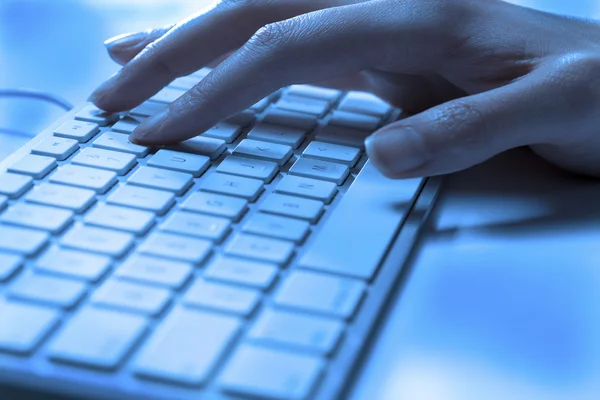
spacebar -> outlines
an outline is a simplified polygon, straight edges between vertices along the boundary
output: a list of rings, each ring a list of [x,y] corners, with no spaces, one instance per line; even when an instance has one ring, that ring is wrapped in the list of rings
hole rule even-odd
[[[313,239],[299,261],[298,266],[371,280],[396,234],[398,229],[410,207],[413,199],[420,187],[422,179],[392,180],[381,175],[372,164],[368,161],[323,227]]]

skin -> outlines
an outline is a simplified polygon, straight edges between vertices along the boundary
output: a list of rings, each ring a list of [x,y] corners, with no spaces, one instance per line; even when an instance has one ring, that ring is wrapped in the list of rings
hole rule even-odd
[[[95,91],[90,100],[100,108],[112,112],[128,110],[142,103],[172,81],[208,65],[216,66],[209,75],[160,114],[145,120],[130,137],[133,142],[146,145],[168,144],[191,138],[280,88],[297,83],[330,84],[348,89],[369,90],[413,115],[379,129],[366,140],[367,152],[376,166],[388,177],[403,178],[438,175],[461,170],[482,162],[499,153],[515,147],[527,146],[551,163],[577,173],[600,177],[600,27],[597,22],[557,16],[495,0],[223,0],[177,25],[118,37],[106,42],[110,56],[124,67]]]

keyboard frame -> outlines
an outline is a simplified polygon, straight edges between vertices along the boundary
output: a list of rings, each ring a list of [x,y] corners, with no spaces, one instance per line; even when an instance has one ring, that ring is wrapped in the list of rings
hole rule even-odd
[[[311,398],[318,400],[343,399],[347,397],[361,368],[361,361],[366,356],[380,326],[384,321],[388,302],[402,286],[410,270],[410,257],[418,248],[417,242],[435,205],[442,181],[441,177],[425,178],[420,189],[413,198],[411,206],[374,278],[371,282],[359,309],[348,325],[336,350],[330,360],[323,377],[317,385]],[[143,397],[134,392],[124,392],[115,387],[107,387],[101,379],[96,382],[92,379],[78,380],[76,371],[82,368],[74,368],[76,373],[60,378],[52,377],[47,370],[45,374],[35,373],[44,371],[28,369],[30,362],[17,363],[18,359],[28,359],[0,352],[0,399],[5,400],[31,399],[40,400],[87,399],[133,400],[178,399],[229,400],[241,398],[218,391],[212,386],[199,388],[189,395],[180,396],[180,390],[172,390],[174,397],[166,397],[162,395],[166,390],[153,391],[154,388],[179,387],[139,379],[140,385],[147,388]],[[0,163],[0,173],[5,172],[7,168],[22,157],[30,153],[32,148],[42,141],[53,135],[54,130],[75,116],[86,104],[72,110],[51,124],[39,134]],[[92,370],[96,374],[109,375],[100,371]],[[115,374],[113,379],[120,379]]]

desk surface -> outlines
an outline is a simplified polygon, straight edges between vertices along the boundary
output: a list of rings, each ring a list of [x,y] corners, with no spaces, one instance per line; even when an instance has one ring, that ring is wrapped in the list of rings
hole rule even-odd
[[[479,167],[447,177],[443,194],[432,225],[403,290],[390,305],[389,313],[355,382],[351,400],[376,399],[447,400],[494,399],[597,399],[600,392],[600,261],[600,210],[594,201],[600,193],[600,183],[575,178],[549,167],[523,149],[503,155]],[[197,6],[198,2],[150,0],[1,0],[0,13],[0,87],[26,86],[52,91],[77,103],[83,102],[94,86],[117,69],[106,56],[101,41],[115,34],[147,28],[182,18]],[[45,105],[2,101],[0,108],[0,127],[37,132],[61,112]],[[594,16],[600,14],[599,2],[591,0],[519,1],[523,4],[580,15]],[[0,159],[26,140],[0,134]]]

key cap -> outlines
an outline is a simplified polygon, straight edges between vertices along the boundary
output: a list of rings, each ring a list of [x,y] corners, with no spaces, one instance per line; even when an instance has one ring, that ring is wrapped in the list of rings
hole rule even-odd
[[[199,83],[200,79],[196,77],[190,76],[183,76],[185,77],[181,77],[177,78],[168,85],[169,87],[186,91],[190,89]]]
[[[147,286],[125,281],[110,279],[103,283],[90,297],[90,303],[101,306],[119,309],[125,311],[153,316],[160,314],[166,307],[169,303],[171,298],[171,292],[167,289]]]
[[[152,211],[159,215],[164,215],[171,207],[175,202],[175,197],[173,193],[160,190],[149,189],[127,185],[123,185],[118,188],[112,193],[108,197],[106,201],[110,204],[121,205],[144,210]]]
[[[260,100],[251,106],[250,109],[251,109],[258,113],[264,111],[269,104],[270,103],[270,99],[268,97]]]
[[[57,137],[51,137],[39,143],[32,149],[32,153],[38,155],[52,157],[60,161],[65,160],[78,150],[79,146],[76,140]]]
[[[29,301],[40,302],[46,305],[60,307],[68,309],[73,307],[81,300],[87,289],[87,285],[83,282],[66,278],[36,273],[30,273],[24,275],[8,288],[8,296],[12,298]]]
[[[193,184],[193,176],[190,174],[168,170],[145,166],[141,166],[128,180],[128,184],[154,189],[160,189],[173,192],[178,196],[180,196],[188,190]]]
[[[334,162],[346,165],[351,168],[355,166],[359,159],[361,154],[359,149],[351,147],[316,141],[311,141],[303,152],[303,157],[308,158],[312,158],[320,160]]]
[[[210,161],[209,157],[193,154],[178,152],[170,150],[161,149],[148,160],[147,164],[153,167],[162,168],[174,171],[189,173],[195,177],[199,177],[210,167]]]
[[[183,95],[186,91],[170,87],[165,87],[148,100],[160,103],[168,104],[173,102]]]
[[[293,243],[286,241],[243,234],[238,234],[225,246],[224,254],[250,259],[269,262],[280,266],[286,263],[292,256],[294,249]]]
[[[80,143],[85,143],[91,139],[95,135],[100,131],[98,124],[90,122],[79,121],[75,120],[71,120],[66,122],[54,131],[54,136],[66,138],[76,140]]]
[[[214,173],[208,177],[200,184],[200,190],[203,191],[224,194],[244,198],[252,202],[256,201],[256,200],[263,191],[263,182],[260,180],[218,173]]]
[[[8,203],[8,197],[0,194],[0,210],[2,210]]]
[[[317,124],[318,117],[315,115],[286,110],[274,107],[270,107],[265,113],[264,117],[262,118],[262,122],[277,125],[285,126],[302,130],[306,132],[312,130]]]
[[[292,155],[292,148],[289,146],[265,142],[249,139],[243,139],[233,152],[234,155],[250,157],[274,162],[281,166],[283,166]]]
[[[101,228],[79,225],[77,225],[62,236],[59,242],[61,246],[87,251],[109,255],[115,257],[121,257],[133,244],[134,235]]]
[[[34,255],[46,244],[49,239],[49,233],[34,230],[15,227],[3,226],[0,225],[0,251],[3,250],[10,252],[22,254],[28,256]]]
[[[23,175],[11,173],[0,173],[0,195],[4,195],[9,198],[13,199],[17,198],[21,196],[28,190],[33,186],[33,180],[31,177]]]
[[[275,295],[274,300],[275,304],[285,307],[290,307],[310,312],[317,312],[346,319],[352,318],[364,294],[365,284],[357,279],[347,278],[299,270],[293,270],[283,281]]]
[[[316,86],[308,85],[291,85],[284,94],[303,97],[324,100],[332,103],[338,100],[342,93],[340,90]]]
[[[201,136],[197,136],[197,137],[190,139],[173,146],[171,146],[172,150],[208,156],[212,161],[218,158],[228,149],[224,140]]]
[[[186,237],[160,232],[154,232],[139,246],[138,251],[145,254],[153,255],[199,264],[207,258],[211,251],[212,247],[212,243],[206,240]]]
[[[318,129],[315,138],[317,141],[336,144],[345,146],[354,147],[364,151],[364,140],[373,132],[346,127],[331,125],[326,125]]]
[[[241,127],[246,127],[254,123],[256,119],[255,112],[252,110],[245,110],[227,119],[226,122],[234,125],[238,125]]]
[[[202,136],[223,140],[227,143],[232,143],[238,137],[241,132],[241,126],[231,124],[223,122],[214,126],[202,134]]]
[[[349,91],[340,102],[339,107],[340,110],[382,117],[389,113],[392,107],[387,103],[381,99],[370,93],[355,91]]]
[[[380,174],[371,163],[367,162],[364,168],[320,231],[300,259],[299,264],[308,268],[366,279],[371,279],[395,237],[413,198],[419,190],[422,179],[395,180],[389,179]],[[367,232],[378,240],[365,240],[362,235],[356,233]],[[365,210],[359,214],[355,210]],[[366,197],[364,193],[373,194]]]
[[[87,214],[83,220],[86,224],[100,227],[111,228],[126,231],[138,235],[143,235],[152,227],[155,218],[155,214],[151,212],[109,205],[102,203]]]
[[[0,350],[4,350],[25,355],[31,353],[47,336],[57,325],[59,321],[59,311],[45,307],[0,299],[0,337]]]
[[[93,190],[98,193],[102,194],[107,192],[117,181],[117,175],[115,172],[86,167],[71,165],[66,165],[60,168],[50,176],[50,182],[57,183]]]
[[[181,288],[189,279],[193,271],[193,266],[188,263],[163,259],[139,254],[134,254],[114,272],[114,276],[140,282],[177,289]]]
[[[328,122],[331,125],[346,127],[364,130],[371,132],[377,129],[381,122],[379,118],[369,115],[353,113],[339,110],[334,110],[331,114],[330,118]]]
[[[147,101],[131,110],[129,114],[135,117],[148,117],[159,113],[165,109],[167,105],[163,103],[159,103],[151,101]]]
[[[324,355],[330,354],[338,344],[344,328],[344,324],[338,320],[323,317],[314,315],[304,314],[270,308],[266,308],[259,317],[248,333],[248,338],[252,341],[274,346],[287,346],[301,350],[314,351]]]
[[[262,180],[266,183],[268,183],[274,178],[278,171],[278,165],[274,162],[243,157],[235,156],[232,155],[224,159],[217,168],[217,172],[253,178]]]
[[[93,142],[92,146],[97,148],[133,154],[137,157],[142,158],[148,154],[150,150],[148,147],[141,146],[130,142],[127,135],[110,131],[104,133]]]
[[[111,263],[111,259],[106,256],[93,254],[80,251],[64,249],[57,246],[53,246],[40,257],[35,263],[34,267],[38,271],[61,275],[77,279],[81,279],[93,282],[97,281],[109,270]]]
[[[56,159],[51,157],[41,156],[30,154],[28,154],[7,169],[10,172],[28,175],[36,179],[40,179],[47,175],[51,171],[56,168],[57,164]]]
[[[82,149],[80,153],[73,158],[72,163],[78,165],[93,167],[113,171],[119,175],[123,175],[130,170],[131,170],[136,163],[136,158],[134,155],[108,150],[90,147]]]
[[[277,266],[268,263],[251,261],[221,256],[207,267],[204,272],[203,277],[210,280],[215,280],[255,287],[261,289],[268,289],[272,284],[278,272]]]
[[[324,368],[324,362],[320,357],[261,347],[250,344],[244,344],[238,348],[226,366],[218,381],[219,386],[227,392],[255,397],[288,400],[301,400],[309,398]]]
[[[119,115],[107,113],[101,110],[90,104],[85,107],[75,115],[75,120],[82,121],[94,123],[100,126],[106,126],[113,123],[119,119]]]
[[[133,347],[141,338],[146,331],[147,325],[147,318],[133,314],[91,307],[85,307],[67,323],[50,344],[48,354],[52,361],[64,362],[107,370],[116,369]]]
[[[286,175],[278,184],[274,190],[279,193],[297,196],[323,201],[327,204],[331,202],[336,193],[336,186],[333,182],[328,182],[292,175]]]
[[[190,287],[185,294],[182,300],[183,304],[188,306],[215,309],[219,311],[229,312],[243,316],[247,316],[251,314],[257,306],[260,299],[260,292],[254,289],[237,287],[214,282],[209,282],[199,277]]]
[[[160,229],[167,232],[191,236],[207,239],[217,242],[221,242],[229,232],[231,223],[228,219],[223,218],[186,212],[178,211],[173,213],[160,225]]]
[[[181,205],[182,209],[189,211],[225,217],[237,221],[243,216],[247,209],[247,201],[243,199],[205,192],[194,192]]]
[[[319,201],[272,193],[265,200],[260,206],[260,211],[273,214],[303,219],[315,223],[322,214],[324,205],[323,202]]]
[[[14,254],[0,253],[0,282],[6,282],[19,272],[21,268],[23,263],[23,259],[21,256]]]
[[[141,123],[142,119],[135,118],[130,116],[125,116],[114,124],[111,128],[111,130],[117,132],[128,135],[132,133],[137,127]]]
[[[27,228],[39,229],[55,233],[62,232],[71,221],[74,214],[71,211],[57,208],[31,204],[22,203],[15,204],[0,216],[0,222],[7,224],[21,226]]]
[[[242,227],[243,232],[264,236],[288,240],[298,243],[302,242],[306,237],[310,226],[308,222],[261,213],[255,213]]]
[[[321,117],[327,113],[330,104],[326,101],[317,99],[298,96],[286,93],[275,103],[275,107],[282,109],[316,115],[317,117]]]
[[[279,125],[259,124],[252,129],[248,134],[248,138],[262,141],[275,143],[289,146],[296,150],[304,140],[306,135],[305,131]]]
[[[135,361],[134,368],[135,374],[139,376],[168,381],[189,385],[199,385],[205,383],[209,378],[212,372],[238,335],[241,328],[241,321],[235,317],[188,309],[177,308],[160,324]]]
[[[342,185],[350,173],[349,169],[346,165],[308,158],[299,158],[289,170],[288,174],[329,181],[334,183],[337,185]]]

